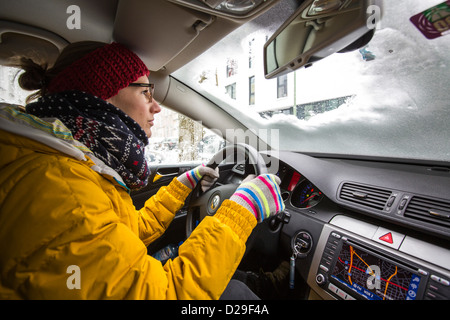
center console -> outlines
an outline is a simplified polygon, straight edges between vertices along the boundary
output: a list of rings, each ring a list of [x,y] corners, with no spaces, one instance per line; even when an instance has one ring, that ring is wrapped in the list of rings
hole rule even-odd
[[[315,292],[325,299],[360,300],[450,300],[450,254],[449,250],[383,229],[380,234],[378,227],[347,217],[340,217],[324,227],[317,246],[308,278],[308,283]]]

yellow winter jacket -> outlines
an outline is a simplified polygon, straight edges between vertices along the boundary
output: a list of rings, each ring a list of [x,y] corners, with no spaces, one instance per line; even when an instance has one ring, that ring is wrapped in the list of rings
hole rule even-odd
[[[233,202],[226,200],[215,215],[204,219],[179,249],[179,256],[163,265],[157,260],[148,255],[146,246],[160,236],[170,224],[176,211],[181,208],[190,190],[176,179],[148,200],[141,210],[135,209],[127,189],[114,172],[91,154],[83,145],[72,139],[70,133],[58,120],[46,122],[8,107],[2,107],[0,114],[0,299],[218,299],[237,267],[245,250],[245,243],[256,223],[256,219],[249,212]]]

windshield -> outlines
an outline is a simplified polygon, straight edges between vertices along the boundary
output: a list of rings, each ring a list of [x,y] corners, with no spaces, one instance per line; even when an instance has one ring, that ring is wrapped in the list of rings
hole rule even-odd
[[[213,101],[253,130],[262,128],[279,130],[279,140],[273,148],[310,153],[341,154],[362,156],[450,161],[450,97],[449,88],[450,36],[442,36],[431,40],[426,38],[410,20],[413,16],[441,3],[443,0],[422,0],[392,1],[384,1],[384,16],[377,26],[375,36],[366,47],[347,53],[337,53],[316,63],[312,67],[300,69],[275,79],[268,80],[264,78],[263,47],[265,42],[294,10],[287,1],[283,1],[264,16],[242,27],[183,68],[175,72],[173,76]]]

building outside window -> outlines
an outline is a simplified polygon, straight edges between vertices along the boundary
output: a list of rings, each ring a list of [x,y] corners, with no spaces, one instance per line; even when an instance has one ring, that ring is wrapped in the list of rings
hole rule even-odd
[[[253,39],[249,41],[249,69],[251,69],[253,68],[255,56],[253,52],[254,42],[255,44],[255,40],[253,37]]]
[[[226,92],[232,99],[236,100],[236,83],[234,83],[225,87],[226,88]]]
[[[226,70],[227,76],[228,78],[233,76],[237,74],[237,60],[228,58],[230,59],[227,60],[227,65]]]
[[[288,88],[287,81],[287,75],[282,75],[277,78],[277,98],[282,98],[287,97],[288,94],[287,89]]]
[[[251,76],[249,79],[249,105],[254,105],[255,103],[255,76]]]

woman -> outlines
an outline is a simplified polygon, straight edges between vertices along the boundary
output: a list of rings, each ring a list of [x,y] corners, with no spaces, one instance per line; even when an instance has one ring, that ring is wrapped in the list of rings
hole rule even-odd
[[[153,98],[152,86],[148,82],[149,71],[137,55],[121,44],[83,42],[67,46],[51,69],[36,65],[30,60],[23,60],[22,66],[25,71],[18,82],[26,90],[40,90],[33,96],[39,99],[26,105],[26,113],[12,107],[0,108],[0,266],[0,299],[24,298],[31,299],[218,299],[223,293],[243,256],[246,241],[256,223],[283,210],[284,206],[279,196],[279,179],[272,175],[260,176],[242,185],[229,200],[225,201],[214,216],[204,219],[179,249],[179,256],[163,264],[147,254],[146,246],[163,234],[195,185],[205,176],[205,187],[218,177],[217,171],[200,166],[176,178],[147,201],[142,209],[135,210],[129,192],[147,185],[149,173],[144,154],[155,116],[162,109]]]

